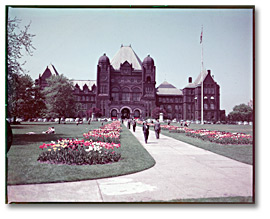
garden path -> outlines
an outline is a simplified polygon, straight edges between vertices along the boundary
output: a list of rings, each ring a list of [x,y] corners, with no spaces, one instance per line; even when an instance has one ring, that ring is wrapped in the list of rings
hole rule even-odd
[[[144,143],[142,128],[137,126],[136,132],[130,131],[140,142],[153,157],[156,162],[155,166],[147,170],[137,173],[118,177],[103,179],[74,182],[27,185],[16,185],[8,186],[8,202],[111,202],[139,202],[162,201],[168,201],[176,199],[199,198],[221,197],[242,196],[253,196],[253,166],[236,161],[193,146],[179,141],[161,134],[160,139],[156,139],[154,131],[150,131],[149,140],[147,144]]]

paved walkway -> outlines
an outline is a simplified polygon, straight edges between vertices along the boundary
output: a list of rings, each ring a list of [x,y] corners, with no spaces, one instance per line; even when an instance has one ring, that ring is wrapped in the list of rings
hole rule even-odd
[[[163,135],[157,140],[153,131],[150,131],[149,140],[145,145],[141,126],[137,128],[136,133],[131,132],[141,143],[153,157],[156,161],[156,165],[150,169],[137,173],[118,177],[103,179],[74,182],[8,186],[8,202],[108,202],[139,202],[160,201],[167,201],[177,199],[198,198],[219,197],[242,196],[252,196],[252,191],[253,187],[252,180],[252,166],[238,162],[233,160],[173,139]]]

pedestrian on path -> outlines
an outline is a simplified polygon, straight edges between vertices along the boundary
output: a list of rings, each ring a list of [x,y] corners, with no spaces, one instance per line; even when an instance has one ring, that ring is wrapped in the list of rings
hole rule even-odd
[[[149,124],[148,126],[146,122],[143,122],[143,130],[145,142],[146,144],[148,139],[149,133]]]
[[[160,124],[158,118],[156,122],[154,125],[155,134],[157,139],[159,139],[159,135],[161,130]]]
[[[130,128],[130,119],[128,119],[127,124],[129,130]]]
[[[136,126],[136,120],[134,119],[132,120],[133,132],[135,132]]]

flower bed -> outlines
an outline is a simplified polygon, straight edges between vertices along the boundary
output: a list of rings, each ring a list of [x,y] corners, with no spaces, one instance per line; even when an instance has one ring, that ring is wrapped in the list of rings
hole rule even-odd
[[[112,143],[120,143],[120,136],[121,128],[120,121],[114,121],[114,122],[103,126],[99,129],[89,131],[88,133],[84,133],[83,135],[86,140],[98,141]]]
[[[107,139],[107,141],[98,141],[99,139],[98,137],[96,142],[92,139],[88,140],[68,139],[61,139],[56,142],[52,142],[48,144],[39,145],[39,149],[46,150],[40,154],[37,161],[55,164],[81,165],[104,164],[113,162],[117,162],[121,158],[120,147],[120,132],[121,128],[120,126],[120,122],[113,122],[113,123],[106,125],[102,127],[98,130],[101,136],[105,136],[109,133],[111,133],[109,137],[103,139]],[[119,131],[119,135],[118,138],[112,137],[112,129],[116,132]],[[109,142],[109,138],[113,139],[117,139],[118,143],[115,143],[112,141]]]
[[[205,141],[216,142],[214,143],[223,144],[251,144],[253,143],[253,139],[251,135],[242,133],[234,133],[218,131],[212,131],[204,129],[202,129],[196,130],[185,127],[181,127],[170,125],[161,125],[161,129],[165,130],[169,130],[169,132],[176,133],[184,133],[188,136],[196,138],[199,138]],[[153,126],[151,123],[148,125]]]

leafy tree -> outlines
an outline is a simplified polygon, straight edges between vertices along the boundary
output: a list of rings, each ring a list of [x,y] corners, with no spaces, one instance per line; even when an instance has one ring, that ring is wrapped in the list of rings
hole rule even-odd
[[[158,107],[157,107],[153,109],[151,115],[153,119],[158,119],[161,112],[162,113],[163,113],[164,118],[168,117],[167,116],[167,113],[165,109],[162,109]]]
[[[21,61],[20,61],[23,56],[23,52],[21,51],[25,51],[27,55],[33,55],[33,50],[35,50],[35,48],[32,44],[32,40],[35,35],[29,33],[31,22],[26,26],[22,30],[19,25],[21,21],[21,20],[15,17],[14,19],[8,18],[7,27],[7,64],[8,76],[15,74],[26,73],[22,66],[26,63],[21,63]]]
[[[73,94],[74,87],[72,84],[65,76],[61,75],[54,75],[47,79],[48,86],[43,90],[45,91],[41,92],[44,94],[46,107],[47,108],[46,113],[46,117],[59,118],[59,124],[62,117],[66,118],[67,117],[75,117],[76,111],[76,103],[74,93]]]
[[[86,111],[86,114],[88,118],[92,118],[91,117],[94,112],[95,117],[99,118],[100,116],[101,118],[102,113],[101,115],[101,110],[99,108],[95,107],[91,108],[90,109]]]
[[[15,122],[17,116],[22,116],[26,117],[31,115],[26,115],[31,112],[30,110],[33,98],[32,89],[33,84],[32,80],[29,75],[24,75],[26,71],[22,68],[25,63],[20,60],[23,56],[23,51],[25,51],[27,55],[33,55],[34,46],[32,44],[32,40],[35,35],[29,33],[30,23],[22,29],[20,29],[19,24],[22,21],[16,18],[12,19],[8,18],[7,27],[7,84],[7,91],[8,99],[7,112],[9,117],[13,116]]]
[[[241,105],[236,105],[233,109],[233,111],[228,114],[228,119],[231,121],[253,121],[253,112],[252,108],[245,104],[239,104]]]
[[[24,75],[12,74],[12,79],[10,83],[13,88],[13,92],[9,94],[8,113],[8,117],[13,117],[13,121],[15,122],[17,117],[27,119],[35,117],[38,117],[42,112],[45,106],[43,102],[43,98],[38,88],[35,88],[34,85],[33,81],[30,76],[26,74]]]

